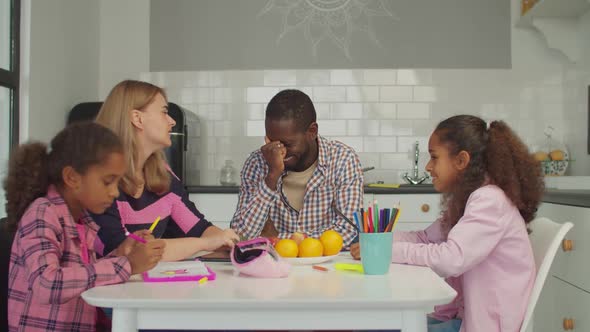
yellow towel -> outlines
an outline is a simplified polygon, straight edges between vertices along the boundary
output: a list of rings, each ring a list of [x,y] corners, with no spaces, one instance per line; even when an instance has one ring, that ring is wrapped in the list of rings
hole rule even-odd
[[[400,186],[400,184],[388,184],[372,183],[367,185],[369,186],[367,187],[376,188],[399,188]]]

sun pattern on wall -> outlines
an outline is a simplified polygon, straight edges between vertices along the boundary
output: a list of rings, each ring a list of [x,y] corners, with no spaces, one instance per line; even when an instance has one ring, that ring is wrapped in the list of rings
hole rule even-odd
[[[317,53],[319,44],[326,39],[333,41],[349,60],[353,60],[350,53],[351,38],[354,31],[364,32],[377,46],[381,46],[373,28],[372,22],[374,17],[385,17],[393,19],[398,19],[386,7],[383,0],[268,0],[264,8],[259,12],[258,17],[271,12],[277,12],[282,15],[283,24],[282,29],[277,39],[277,44],[288,34],[293,31],[302,30],[306,40],[310,42],[313,57],[317,59]]]

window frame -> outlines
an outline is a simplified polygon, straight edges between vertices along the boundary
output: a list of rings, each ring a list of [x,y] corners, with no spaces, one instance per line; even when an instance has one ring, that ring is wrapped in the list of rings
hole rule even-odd
[[[21,0],[11,0],[10,19],[10,46],[11,50],[10,55],[10,70],[0,68],[0,87],[4,87],[11,90],[10,102],[10,106],[9,122],[10,133],[9,152],[19,143],[19,104],[20,64],[20,32]]]

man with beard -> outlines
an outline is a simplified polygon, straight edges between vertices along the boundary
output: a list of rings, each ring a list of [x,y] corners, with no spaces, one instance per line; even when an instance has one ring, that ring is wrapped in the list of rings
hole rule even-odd
[[[241,185],[238,205],[230,226],[243,237],[252,238],[259,236],[288,238],[294,233],[302,233],[317,238],[326,230],[333,229],[342,235],[346,248],[357,235],[355,228],[342,217],[352,219],[353,211],[360,209],[363,192],[363,178],[359,159],[353,149],[338,141],[331,141],[319,135],[315,109],[311,100],[306,94],[298,90],[283,90],[273,97],[267,106],[265,120],[265,145],[251,154],[246,161],[241,172]]]

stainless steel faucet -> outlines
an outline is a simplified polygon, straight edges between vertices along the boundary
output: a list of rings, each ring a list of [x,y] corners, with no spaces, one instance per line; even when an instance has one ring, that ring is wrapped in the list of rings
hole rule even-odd
[[[417,140],[415,143],[415,154],[413,172],[413,176],[409,176],[407,172],[402,176],[409,184],[415,185],[420,184],[426,180],[429,179],[429,175],[425,172],[423,177],[419,177],[419,171],[418,167],[419,157],[419,143]]]

